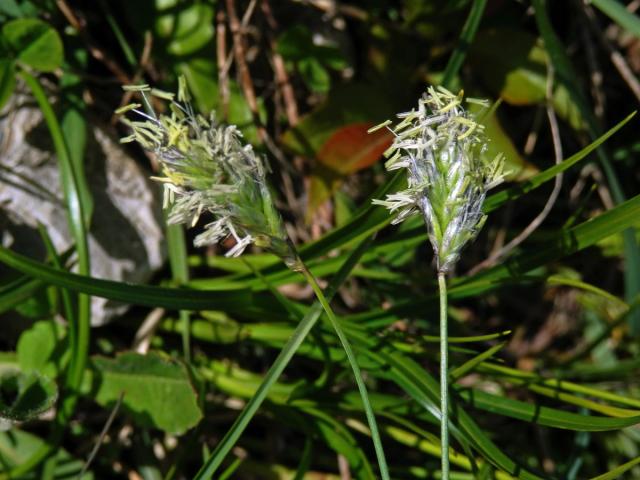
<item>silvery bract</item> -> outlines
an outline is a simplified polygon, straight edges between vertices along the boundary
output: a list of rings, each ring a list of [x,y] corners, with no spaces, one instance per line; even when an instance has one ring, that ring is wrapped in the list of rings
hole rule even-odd
[[[227,256],[238,256],[252,243],[274,253],[292,267],[296,260],[280,217],[274,206],[265,178],[265,166],[249,144],[242,144],[242,135],[235,126],[224,126],[217,124],[213,112],[208,119],[195,113],[190,103],[184,79],[180,79],[180,85],[177,102],[173,94],[152,89],[147,85],[123,87],[127,90],[141,92],[146,112],[140,111],[141,105],[132,104],[120,109],[117,113],[132,111],[142,118],[138,121],[122,120],[134,132],[121,141],[126,142],[137,141],[143,148],[154,153],[162,165],[164,177],[154,179],[164,184],[165,207],[170,207],[169,222],[195,225],[203,213],[211,214],[213,219],[195,239],[195,246],[214,244],[230,236],[236,240],[235,246],[227,252]],[[157,115],[151,106],[149,95],[170,102],[168,114]]]
[[[391,212],[396,214],[393,223],[398,223],[412,215],[422,211],[428,230],[429,238],[434,250],[438,272],[449,272],[458,259],[463,246],[475,237],[485,221],[482,207],[487,190],[500,183],[503,177],[503,161],[501,156],[490,161],[484,160],[482,154],[486,148],[487,141],[482,128],[463,107],[462,93],[455,95],[441,87],[430,87],[419,102],[417,110],[399,114],[400,123],[389,129],[395,134],[395,140],[385,154],[389,159],[386,164],[388,170],[407,168],[408,186],[406,190],[390,195],[384,200],[375,200],[374,203],[386,206]],[[483,101],[467,99],[467,102],[485,105]],[[388,121],[371,130],[384,127],[392,123]]]

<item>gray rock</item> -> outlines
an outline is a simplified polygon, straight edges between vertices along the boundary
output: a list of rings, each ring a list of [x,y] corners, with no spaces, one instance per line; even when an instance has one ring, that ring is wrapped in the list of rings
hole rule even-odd
[[[149,180],[149,172],[144,171],[138,163],[125,152],[109,129],[90,121],[85,156],[86,173],[94,203],[89,242],[92,276],[111,280],[144,283],[163,263],[166,257],[158,186]],[[37,229],[38,224],[44,224],[59,254],[74,245],[69,231],[58,166],[49,132],[39,109],[17,103],[20,97],[14,96],[11,103],[0,118],[0,230],[3,244],[34,259],[43,260],[46,254]],[[101,325],[124,312],[128,306],[94,296],[92,300],[92,326]]]

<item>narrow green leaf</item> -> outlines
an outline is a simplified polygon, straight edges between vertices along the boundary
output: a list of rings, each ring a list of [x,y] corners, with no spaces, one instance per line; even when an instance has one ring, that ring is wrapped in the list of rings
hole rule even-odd
[[[380,348],[371,341],[365,341],[365,338],[360,338],[368,348],[363,349],[362,352],[373,359],[377,360],[380,364],[391,368],[389,379],[400,386],[420,405],[437,418],[439,417],[437,406],[439,395],[439,385],[422,367],[412,360],[386,347]],[[515,475],[524,480],[542,480],[540,477],[520,466],[499,449],[466,411],[458,405],[450,422],[450,428],[452,435],[460,440],[468,441],[491,463],[511,475]]]
[[[454,344],[468,343],[481,342],[492,340],[501,339],[509,335],[513,332],[511,330],[507,330],[502,332],[492,334],[472,336],[459,337],[453,336],[448,337],[449,343]],[[434,336],[424,335],[420,338],[424,341],[429,342],[439,342],[439,336]]]
[[[38,225],[38,231],[43,241],[49,259],[53,267],[62,270],[64,269],[64,258],[71,254],[72,250],[70,250],[63,255],[58,255],[52,240],[46,229],[43,225]],[[73,293],[66,289],[61,287],[60,292],[62,299],[63,314],[66,320],[72,325],[78,324],[78,313],[75,308],[75,299]]]
[[[636,112],[634,111],[617,124],[586,147],[560,163],[540,173],[528,180],[524,182],[492,195],[487,198],[483,208],[485,213],[489,213],[505,203],[521,196],[537,188],[544,183],[554,178],[560,173],[567,170],[594,151],[635,116]]]
[[[533,0],[536,23],[550,55],[559,82],[567,87],[571,97],[578,106],[581,116],[586,119],[590,136],[593,140],[599,135],[600,129],[598,121],[588,103],[584,94],[576,80],[578,78],[571,64],[565,48],[560,41],[554,31],[546,11],[544,0]],[[623,232],[625,264],[625,298],[630,303],[634,297],[640,293],[640,250],[635,235],[635,229],[631,227]],[[605,147],[596,150],[610,187],[613,199],[617,203],[622,203],[626,197],[613,166],[610,156]],[[634,335],[640,335],[640,312],[633,312],[629,317],[629,324]]]
[[[640,38],[640,20],[637,15],[627,10],[623,4],[616,0],[592,0],[592,4],[594,5],[606,15],[610,17],[615,22],[638,38]]]
[[[12,95],[15,88],[15,70],[14,61],[7,59],[0,59],[0,110]]]
[[[601,239],[623,231],[636,223],[640,212],[640,194],[606,212],[568,230],[561,231],[554,239],[534,248],[523,248],[523,252],[506,260],[500,265],[480,273],[471,279],[463,280],[462,284],[469,282],[495,281],[500,278],[505,278],[521,276],[535,268],[589,247]]]
[[[533,281],[539,281],[539,277],[527,277],[526,274],[530,271],[589,247],[607,236],[616,234],[635,224],[640,213],[640,194],[602,214],[570,229],[560,231],[552,240],[529,247],[527,243],[523,244],[521,252],[507,259],[500,264],[470,277],[452,280],[449,290],[450,297],[458,299],[476,295],[490,291],[506,283],[516,283],[521,284]],[[403,300],[399,300],[388,309],[373,309],[367,312],[349,316],[352,321],[364,322],[387,317],[390,323],[400,316],[412,315],[417,311],[421,311],[428,305],[434,305],[438,296],[431,294],[418,299],[412,295]]]
[[[13,309],[21,303],[35,295],[43,286],[43,282],[37,279],[34,279],[28,276],[23,276],[7,284],[0,287],[0,314]]]
[[[229,430],[194,478],[194,480],[210,479],[242,434],[266,397],[270,389],[280,376],[304,340],[320,317],[323,310],[320,302],[315,302],[301,321],[287,343],[283,348],[264,378],[263,382]],[[326,300],[331,301],[339,287],[346,279],[362,255],[370,245],[372,239],[365,239],[351,254],[331,281],[325,292]]]
[[[182,225],[172,224],[174,225],[167,224],[166,229],[169,258],[173,280],[177,285],[181,286],[187,283],[189,279],[189,268],[187,262],[187,250],[184,230]],[[187,364],[191,363],[190,319],[190,315],[188,311],[182,310],[180,316],[182,331],[183,351],[184,359]]]
[[[486,360],[490,358],[494,355],[505,346],[505,342],[496,345],[469,360],[452,371],[451,371],[449,375],[452,381],[454,381],[460,378],[476,368],[477,365]]]
[[[624,428],[640,423],[640,416],[617,418],[578,414],[557,409],[538,404],[533,404],[496,395],[473,389],[475,390],[462,390],[457,393],[472,406],[486,411],[536,424],[557,428],[579,431],[606,431]]]
[[[0,432],[0,451],[2,454],[3,470],[6,471],[17,467],[24,464],[35,454],[46,446],[46,440],[40,438],[35,435],[21,430],[16,427],[7,432]],[[61,448],[56,450],[55,456],[57,460],[55,471],[56,478],[63,479],[94,480],[94,475],[90,472],[86,472],[81,478],[77,478],[82,469],[84,461],[73,458],[66,450]],[[36,474],[29,477],[21,477],[24,478],[38,478]]]
[[[443,78],[441,84],[446,88],[451,88],[452,82],[463,63],[469,47],[472,43],[480,23],[484,10],[486,6],[487,0],[474,0],[470,12],[464,25],[462,31],[458,44],[456,48],[450,57],[444,72]]]
[[[78,255],[78,269],[81,274],[87,275],[90,271],[88,236],[84,221],[84,206],[80,195],[78,177],[76,173],[62,129],[41,86],[36,78],[23,71],[22,76],[34,95],[42,112],[53,141],[60,168],[67,209],[70,231],[75,241]],[[72,325],[69,333],[71,345],[73,352],[69,369],[69,385],[75,390],[80,386],[88,354],[90,331],[90,299],[85,295],[80,295],[78,299],[78,319],[77,324]]]
[[[344,425],[331,416],[317,409],[307,407],[303,410],[314,419],[314,425],[320,435],[331,449],[343,455],[347,460],[353,473],[359,478],[372,480],[376,480],[374,473],[365,453],[358,445],[357,441],[353,437]]]
[[[621,478],[621,475],[640,463],[640,457],[638,457],[624,464],[623,464],[604,474],[592,478],[591,480],[613,480]]]
[[[221,289],[214,291],[201,291],[140,285],[104,280],[54,269],[4,248],[0,246],[0,261],[19,271],[48,283],[90,295],[97,296],[132,304],[173,309],[202,310],[225,310],[242,305],[246,306],[251,297],[250,291],[244,289],[228,290]]]
[[[70,161],[72,162],[75,179],[63,179],[63,184],[75,181],[77,185],[78,194],[83,207],[85,229],[89,228],[94,207],[93,198],[91,194],[85,172],[85,153],[89,128],[85,119],[85,107],[82,97],[83,86],[80,77],[66,70],[61,79],[62,93],[62,110],[61,129],[68,147]],[[71,173],[67,168],[61,172],[68,175]],[[84,50],[79,50],[85,54]]]

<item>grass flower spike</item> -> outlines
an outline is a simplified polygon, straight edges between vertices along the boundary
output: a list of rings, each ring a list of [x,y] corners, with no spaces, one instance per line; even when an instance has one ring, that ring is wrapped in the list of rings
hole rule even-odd
[[[302,261],[287,234],[280,216],[275,207],[267,184],[265,163],[255,153],[250,145],[242,143],[242,136],[235,126],[220,126],[212,113],[208,119],[195,113],[190,103],[185,81],[181,77],[176,101],[173,94],[153,89],[147,85],[127,86],[126,90],[140,92],[144,104],[129,104],[115,112],[121,114],[133,111],[141,120],[122,119],[132,132],[123,142],[137,142],[144,148],[155,153],[161,164],[165,176],[156,179],[164,184],[165,207],[170,207],[169,222],[195,225],[203,213],[211,214],[213,219],[195,239],[195,246],[212,244],[231,236],[236,240],[236,245],[227,252],[227,256],[239,256],[249,244],[255,244],[280,257],[291,270],[301,273],[310,285],[343,346],[361,396],[383,480],[390,480],[388,469],[376,422],[362,375],[349,341],[316,279]],[[306,315],[300,323],[265,378],[264,382],[195,478],[210,478],[265,397],[269,388],[275,381],[320,316]],[[169,102],[169,114],[156,115],[151,105],[150,96]]]
[[[227,256],[239,256],[250,243],[262,247],[280,257],[292,268],[296,265],[296,258],[280,217],[274,206],[265,178],[266,168],[262,159],[255,153],[250,145],[242,143],[242,135],[235,126],[218,126],[213,112],[208,119],[194,113],[184,79],[180,79],[177,102],[173,94],[152,89],[148,85],[128,86],[124,89],[141,92],[145,111],[140,110],[142,105],[132,104],[120,109],[117,113],[132,111],[141,118],[135,121],[124,118],[123,122],[132,129],[132,134],[122,139],[123,142],[137,142],[144,148],[155,153],[161,164],[165,176],[154,180],[164,183],[165,207],[170,207],[169,222],[195,225],[204,211],[212,214],[213,219],[195,239],[196,246],[213,244],[232,236],[237,243],[227,252]],[[169,114],[156,115],[150,104],[150,96],[169,101]]]
[[[447,294],[446,275],[456,263],[463,247],[477,235],[486,218],[482,210],[487,191],[501,182],[503,177],[503,163],[502,154],[492,161],[482,159],[487,143],[482,126],[476,122],[474,116],[464,109],[462,92],[456,95],[441,87],[430,87],[420,100],[417,109],[397,115],[402,120],[391,129],[389,120],[370,130],[386,127],[395,135],[395,140],[385,154],[389,160],[385,163],[388,170],[407,169],[408,186],[406,190],[390,195],[384,200],[374,200],[374,203],[387,207],[395,216],[393,223],[398,223],[415,214],[422,212],[437,265],[440,300],[440,359],[441,445],[442,479],[449,480],[449,425]],[[486,108],[487,102],[468,98],[467,103],[477,103]]]
[[[476,236],[485,220],[482,209],[487,190],[502,182],[502,157],[489,162],[484,161],[481,155],[486,148],[486,140],[483,129],[463,107],[462,93],[455,95],[441,87],[436,88],[430,87],[419,102],[417,109],[397,115],[402,120],[390,130],[395,134],[395,141],[385,154],[389,159],[386,164],[388,170],[407,168],[408,188],[375,203],[385,206],[396,215],[393,223],[398,223],[410,216],[421,212],[424,217],[439,272],[448,272],[455,264],[463,247]],[[467,99],[467,102],[485,104],[482,100]],[[371,130],[390,124],[387,122]]]

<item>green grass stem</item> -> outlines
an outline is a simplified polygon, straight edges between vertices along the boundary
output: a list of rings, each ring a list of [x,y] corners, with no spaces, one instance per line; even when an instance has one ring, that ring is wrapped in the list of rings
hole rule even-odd
[[[448,480],[449,476],[449,430],[448,423],[449,417],[448,413],[449,409],[448,380],[448,339],[447,316],[447,289],[445,273],[439,272],[438,277],[440,304],[440,392],[441,414],[441,461],[442,479]]]
[[[265,376],[262,382],[234,423],[194,477],[194,480],[210,479],[220,466],[226,456],[238,440],[265,399],[270,389],[280,376],[320,317],[323,309],[319,301],[314,303],[307,313],[300,322]],[[368,237],[359,244],[350,254],[332,280],[324,293],[325,301],[330,301],[371,243],[373,237]]]
[[[390,479],[387,465],[377,425],[364,380],[360,369],[351,346],[331,307],[317,281],[308,269],[305,266],[302,273],[310,284],[318,300],[322,306],[343,347],[353,372],[356,383],[362,400],[365,413],[369,426],[382,478],[386,480]]]

